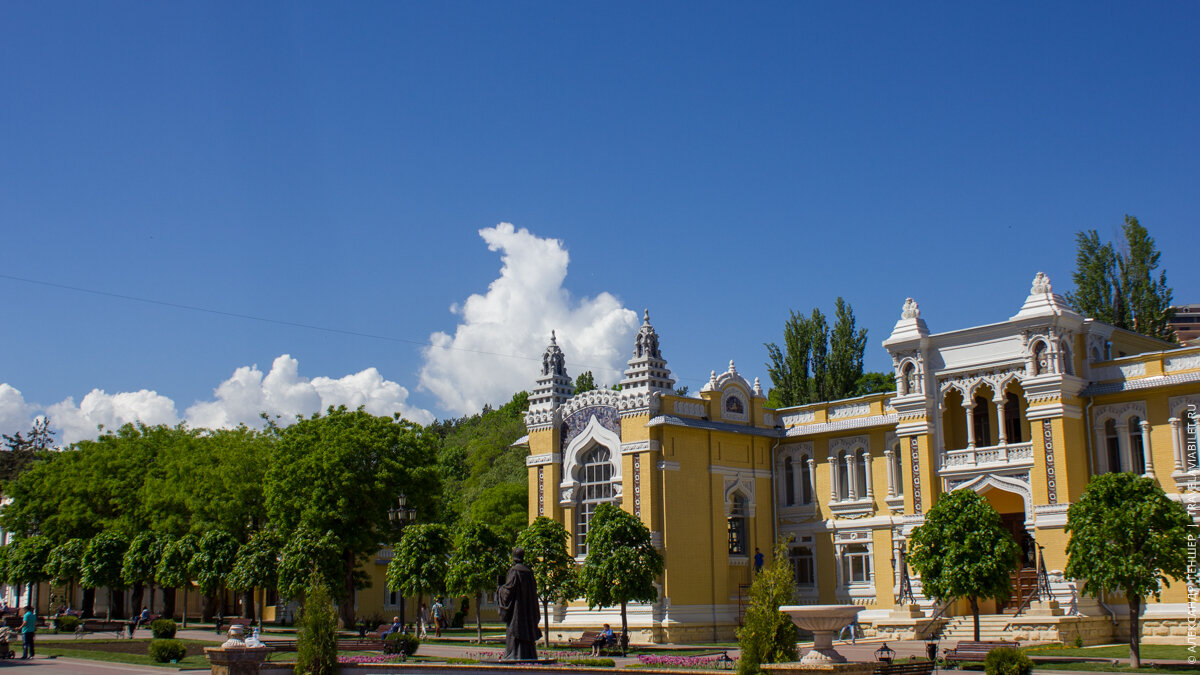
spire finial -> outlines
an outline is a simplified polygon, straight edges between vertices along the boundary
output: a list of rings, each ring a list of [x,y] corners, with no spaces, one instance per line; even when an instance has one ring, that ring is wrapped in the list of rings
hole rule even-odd
[[[649,316],[648,309],[644,309],[644,322],[645,324],[649,324]]]
[[[731,373],[735,373],[737,372],[735,366],[734,360],[731,359],[729,363],[729,372]]]
[[[551,336],[551,342],[552,344],[556,344],[556,337],[555,330],[552,329]]]

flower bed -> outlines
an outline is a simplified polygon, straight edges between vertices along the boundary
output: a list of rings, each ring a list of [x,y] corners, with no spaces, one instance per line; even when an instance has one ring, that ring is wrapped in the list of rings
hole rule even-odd
[[[640,664],[648,666],[696,669],[716,669],[720,667],[721,655],[691,656],[659,655],[641,655],[637,657]]]

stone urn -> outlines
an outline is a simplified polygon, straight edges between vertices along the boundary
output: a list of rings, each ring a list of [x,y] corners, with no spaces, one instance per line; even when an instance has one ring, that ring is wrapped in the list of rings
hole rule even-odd
[[[814,647],[799,662],[804,665],[817,666],[846,663],[846,659],[833,648],[832,642],[835,634],[855,620],[862,607],[857,605],[804,605],[800,606],[781,606],[780,611],[788,615],[795,624],[802,629],[812,632],[814,637]]]
[[[208,647],[204,649],[206,655],[210,663],[212,675],[250,675],[258,673],[267,655],[272,650],[264,646],[252,647],[247,645],[244,639],[244,628],[240,625],[233,625],[228,632],[228,639],[219,647]]]

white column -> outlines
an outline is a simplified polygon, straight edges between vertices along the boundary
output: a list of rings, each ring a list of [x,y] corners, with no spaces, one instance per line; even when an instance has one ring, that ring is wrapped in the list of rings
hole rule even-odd
[[[886,466],[886,470],[888,497],[896,497],[896,479],[894,470],[893,451],[889,448],[884,451]]]
[[[967,438],[968,444],[968,449],[974,449],[975,445],[975,433],[973,421],[973,411],[975,406],[973,402],[969,404],[964,403],[964,409],[966,413]]]
[[[828,460],[830,471],[831,486],[830,493],[830,503],[838,501],[837,491],[838,483],[838,474],[839,468],[837,458],[832,454],[828,456]]]
[[[1141,428],[1143,460],[1145,471],[1144,476],[1153,479],[1155,478],[1152,462],[1151,442],[1150,431],[1150,423],[1143,419],[1140,423]]]
[[[807,461],[809,481],[810,483],[810,494],[812,502],[817,500],[817,491],[815,475],[815,460],[809,457],[806,461]]]
[[[1007,445],[1005,417],[1005,400],[1002,398],[995,400],[995,405],[997,416],[998,438],[998,442],[1000,446]]]
[[[865,451],[865,458],[864,467],[866,474],[866,482],[867,498],[873,500],[873,463],[871,455],[869,451]]]
[[[854,458],[851,453],[847,453],[845,459],[845,468],[847,479],[848,498],[851,500],[857,499],[856,486],[856,468]]]
[[[1178,417],[1173,417],[1168,420],[1170,425],[1173,451],[1174,467],[1176,473],[1183,472],[1186,464],[1185,460],[1185,456],[1186,451],[1183,447],[1183,442],[1181,430],[1181,421]]]

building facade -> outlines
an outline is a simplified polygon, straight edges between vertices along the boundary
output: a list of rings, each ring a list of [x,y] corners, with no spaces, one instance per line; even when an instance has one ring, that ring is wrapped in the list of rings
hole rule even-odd
[[[783,409],[770,409],[758,378],[751,382],[730,362],[693,397],[679,396],[648,313],[637,334],[620,391],[596,390],[574,395],[565,355],[552,336],[527,413],[530,518],[547,516],[565,524],[580,562],[586,554],[586,533],[591,514],[599,503],[614,502],[646,523],[667,561],[657,602],[630,607],[630,629],[645,640],[683,642],[731,639],[747,604],[756,550],[770,558],[775,539],[788,535],[798,604],[862,604],[861,622],[868,634],[905,637],[955,630],[967,604],[938,605],[921,595],[920,578],[910,577],[917,607],[897,605],[902,578],[900,551],[941,493],[966,488],[986,496],[1022,548],[1029,571],[1019,574],[1012,599],[984,604],[994,630],[1015,638],[1082,639],[1088,643],[1117,638],[1125,628],[1123,599],[1081,597],[1075,581],[1064,577],[1066,512],[1095,474],[1131,470],[1155,479],[1168,494],[1189,504],[1200,523],[1200,463],[1196,448],[1197,407],[1200,403],[1200,347],[1180,348],[1076,315],[1040,272],[1016,314],[995,324],[932,334],[911,298],[883,346],[893,359],[897,391]],[[1145,609],[1142,626],[1148,640],[1184,640],[1188,618],[1187,590],[1174,583]],[[617,609],[592,610],[573,602],[553,611],[551,632],[574,634],[617,619]],[[1028,607],[1021,585],[1037,564],[1039,546],[1054,601]]]

